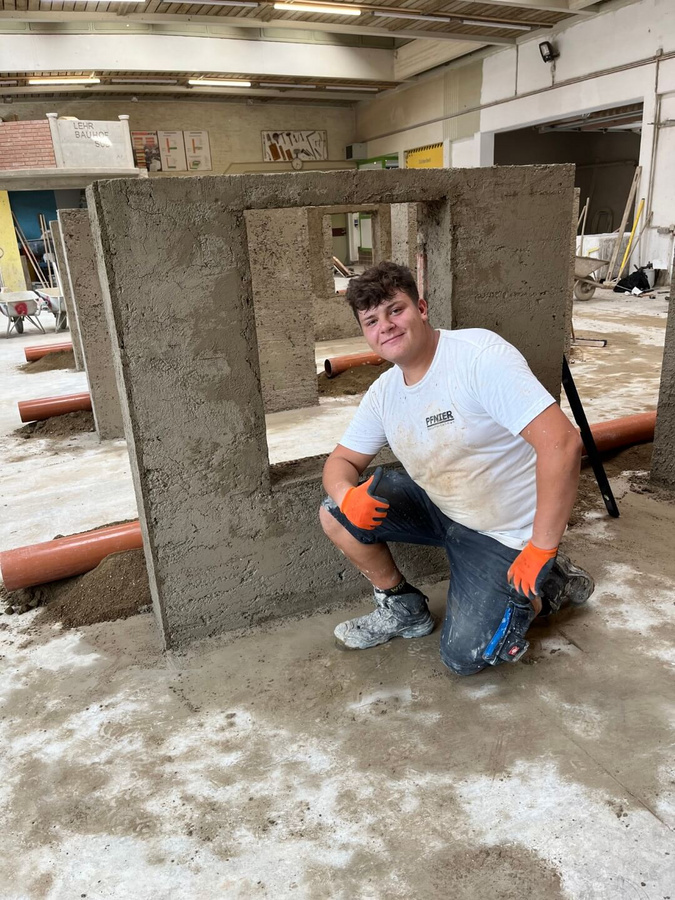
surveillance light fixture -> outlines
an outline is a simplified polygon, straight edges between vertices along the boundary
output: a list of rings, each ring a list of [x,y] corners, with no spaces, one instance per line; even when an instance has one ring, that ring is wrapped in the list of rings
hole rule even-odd
[[[192,86],[226,87],[251,87],[251,82],[249,81],[221,80],[209,79],[188,79],[188,84]]]
[[[67,85],[74,84],[87,85],[100,84],[100,78],[94,77],[69,77],[51,78],[46,77],[42,78],[30,78],[27,83],[30,85]]]
[[[339,5],[337,4],[324,5],[308,4],[292,2],[275,2],[273,5],[274,9],[278,10],[294,12],[306,12],[325,15],[334,15],[357,16],[361,15],[361,11],[359,7]]]
[[[474,20],[470,20],[462,19],[462,25],[478,26],[482,27],[529,32],[533,26],[527,25],[492,21]]]
[[[394,12],[375,10],[371,10],[370,14],[376,17],[404,19],[426,21],[440,23],[447,23],[459,21],[457,17],[427,15],[401,12]]]
[[[542,59],[546,64],[553,61],[559,57],[559,52],[555,46],[549,41],[544,41],[539,43],[539,48]]]

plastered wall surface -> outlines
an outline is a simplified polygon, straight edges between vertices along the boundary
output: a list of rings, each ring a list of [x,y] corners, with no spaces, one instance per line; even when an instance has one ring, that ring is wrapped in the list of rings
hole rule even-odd
[[[657,413],[652,460],[651,478],[655,482],[666,486],[671,490],[675,490],[675,304],[673,300],[675,288],[675,259],[672,268],[673,273],[670,292],[671,299],[666,330],[664,353]]]
[[[261,130],[326,130],[329,160],[345,162],[345,145],[352,143],[354,136],[354,111],[352,107],[318,106],[306,104],[233,102],[220,99],[213,101],[195,100],[141,100],[134,102],[129,99],[79,101],[58,98],[50,100],[4,104],[0,98],[0,115],[17,114],[20,119],[40,119],[48,112],[93,119],[116,120],[119,114],[128,114],[130,130],[207,130],[209,134],[213,168],[213,173],[225,173],[232,166],[262,165]],[[174,173],[159,173],[150,177],[177,177]]]
[[[318,405],[318,395],[314,351],[314,297],[311,286],[310,258],[311,254],[306,211],[302,209],[249,210],[245,215],[248,240],[264,410],[272,412]]]
[[[100,439],[115,439],[124,437],[121,410],[113,365],[111,340],[103,306],[94,247],[88,213],[86,209],[59,210],[58,216],[63,242],[68,276],[80,331],[85,365],[91,394],[93,411],[96,429]]]
[[[50,222],[49,226],[52,238],[58,273],[59,284],[63,295],[67,313],[68,325],[70,331],[76,369],[80,371],[85,368],[83,347],[76,307],[73,300],[72,287],[70,281],[60,225],[58,219]]]
[[[474,171],[446,170],[308,174],[98,182],[88,189],[88,199],[97,227],[100,278],[117,353],[116,366],[154,605],[169,645],[363,596],[365,584],[321,535],[316,515],[322,492],[318,471],[311,464],[269,469],[244,210],[325,205],[431,201],[452,211],[454,228],[439,235],[438,254],[458,260],[451,291],[462,324],[485,325],[488,300],[500,322],[514,319],[523,327],[535,313],[543,322],[535,331],[535,364],[541,356],[560,362],[564,340],[562,318],[568,274],[550,229],[537,244],[535,232],[543,226],[535,214],[530,225],[515,229],[503,213],[526,187],[527,200],[514,213],[526,216],[526,205],[543,208],[564,235],[563,257],[569,260],[569,221],[573,201],[572,172],[564,167],[486,170],[480,183]],[[411,547],[401,549],[401,564],[412,579],[432,578],[446,571],[439,554]],[[203,329],[182,297],[199,295],[211,327]],[[143,305],[132,302],[140,282],[147,286]],[[523,286],[535,295],[522,314]],[[486,281],[478,299],[473,299],[477,275]],[[485,224],[481,219],[491,203],[494,210]]]

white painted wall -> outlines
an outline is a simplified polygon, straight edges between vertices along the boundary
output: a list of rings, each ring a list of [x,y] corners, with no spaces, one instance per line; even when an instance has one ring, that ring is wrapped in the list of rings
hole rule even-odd
[[[619,1],[594,19],[587,19],[550,36],[561,54],[554,64],[543,64],[538,47],[538,39],[521,42],[516,48],[497,52],[484,59],[479,132],[484,136],[534,125],[553,119],[636,102],[644,103],[642,139],[640,157],[643,173],[639,194],[647,199],[651,193],[652,226],[645,231],[639,251],[640,263],[657,258],[671,266],[674,235],[667,229],[675,228],[675,136],[671,128],[655,128],[655,116],[660,99],[660,123],[675,117],[675,59],[655,60],[661,54],[675,53],[675,3],[671,0],[641,0],[627,5]],[[652,172],[654,137],[657,129],[659,133]],[[458,149],[460,159],[465,151],[463,147]]]
[[[442,71],[410,86],[360,104],[357,110],[357,140],[368,140],[368,154],[394,152],[445,138],[448,142],[447,164],[465,167],[493,165],[494,133],[524,128],[559,118],[642,101],[644,107],[640,163],[643,168],[640,196],[651,197],[652,225],[644,234],[640,247],[640,263],[657,258],[671,265],[675,224],[675,128],[654,126],[657,111],[661,125],[675,118],[675,0],[618,0],[607,4],[597,16],[554,28],[550,33],[522,38],[515,47],[479,54],[482,78],[472,107],[472,94],[466,92],[464,105],[452,108],[441,95],[445,79]],[[537,44],[545,37],[555,43],[561,54],[554,64],[543,63]],[[451,62],[444,72],[466,73],[476,83],[470,60]],[[657,129],[659,134],[655,151],[654,142]]]

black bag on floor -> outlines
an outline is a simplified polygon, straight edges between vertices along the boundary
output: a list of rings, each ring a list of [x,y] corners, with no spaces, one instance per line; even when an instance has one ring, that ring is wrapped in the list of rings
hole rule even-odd
[[[650,289],[650,285],[647,277],[643,269],[639,268],[637,270],[619,281],[614,288],[614,292],[629,293],[636,287],[641,291],[646,291]]]

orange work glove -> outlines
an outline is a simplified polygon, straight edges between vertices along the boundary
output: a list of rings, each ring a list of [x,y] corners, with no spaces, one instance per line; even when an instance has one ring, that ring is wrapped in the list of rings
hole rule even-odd
[[[540,549],[529,542],[514,561],[508,571],[507,576],[508,582],[516,591],[530,600],[540,595],[541,587],[552,567],[557,553],[557,548],[548,550]]]
[[[376,470],[375,474],[359,486],[350,488],[345,495],[340,506],[340,510],[354,526],[367,530],[372,530],[382,523],[386,517],[389,506],[388,502],[372,493],[375,487],[372,483],[377,474],[377,483],[379,483],[381,473]]]

